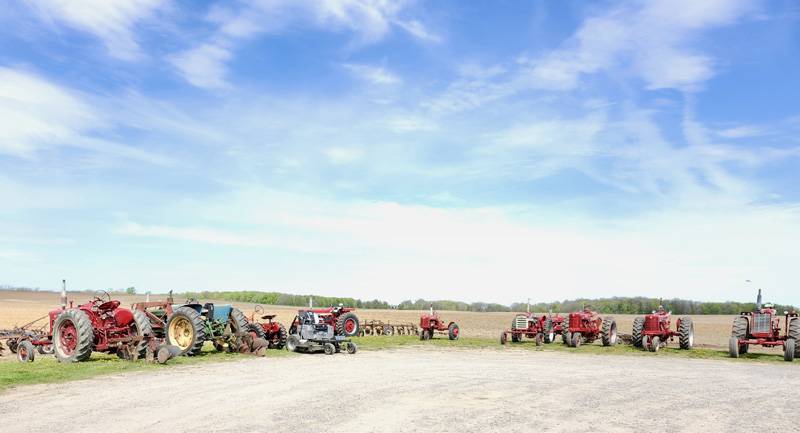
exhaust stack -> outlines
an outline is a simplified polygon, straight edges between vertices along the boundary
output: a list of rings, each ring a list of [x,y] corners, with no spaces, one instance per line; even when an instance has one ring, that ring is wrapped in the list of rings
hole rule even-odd
[[[67,298],[66,289],[65,279],[62,279],[61,303],[61,305],[62,310],[66,309],[67,302]]]
[[[756,307],[756,310],[761,310],[762,302],[762,298],[761,289],[758,290],[758,291]]]

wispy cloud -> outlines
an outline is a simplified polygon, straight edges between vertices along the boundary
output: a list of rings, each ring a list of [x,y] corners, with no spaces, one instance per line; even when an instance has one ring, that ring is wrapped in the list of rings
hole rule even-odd
[[[227,72],[226,63],[232,56],[231,52],[226,48],[222,46],[213,44],[206,44],[181,52],[175,53],[168,58],[170,62],[182,75],[189,83],[198,87],[210,89],[225,89],[230,87],[225,78]]]
[[[70,27],[90,33],[101,39],[112,56],[125,60],[135,60],[143,55],[135,36],[138,24],[154,17],[157,11],[167,4],[168,0],[115,0],[111,1],[101,0],[24,0],[30,7],[37,12],[39,17],[46,22]]]
[[[368,82],[373,84],[386,85],[400,83],[402,80],[397,76],[383,67],[363,64],[358,64],[346,63],[341,66],[347,70],[355,76]]]

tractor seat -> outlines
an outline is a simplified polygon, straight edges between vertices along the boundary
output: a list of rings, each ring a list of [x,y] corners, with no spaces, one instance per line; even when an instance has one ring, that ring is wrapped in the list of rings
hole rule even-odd
[[[273,314],[268,314],[270,315],[264,315],[260,317],[264,320],[271,320],[277,316]]]

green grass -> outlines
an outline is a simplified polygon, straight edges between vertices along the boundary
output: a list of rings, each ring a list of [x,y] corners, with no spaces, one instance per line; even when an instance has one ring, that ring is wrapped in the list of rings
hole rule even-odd
[[[9,388],[22,385],[63,382],[90,378],[98,376],[136,371],[155,370],[170,368],[175,366],[214,362],[224,362],[248,358],[252,356],[233,353],[217,352],[210,345],[206,345],[199,356],[173,358],[163,365],[141,361],[134,362],[122,360],[113,355],[94,353],[88,361],[77,363],[60,363],[52,356],[46,356],[38,355],[34,363],[22,363],[12,360],[0,362],[0,392]],[[295,355],[284,350],[268,350],[266,356],[271,358]]]
[[[728,360],[732,362],[776,362],[788,364],[783,359],[783,351],[776,349],[770,353],[750,353],[743,355],[738,359],[730,359],[727,349],[696,348],[687,351],[672,347],[664,348],[656,353],[647,352],[629,345],[619,345],[612,347],[604,347],[598,343],[584,345],[578,348],[570,348],[558,342],[537,347],[532,341],[526,340],[522,343],[514,343],[510,342],[502,346],[497,339],[468,337],[464,337],[451,341],[445,337],[441,337],[421,342],[417,336],[395,336],[389,337],[375,336],[354,338],[353,340],[361,350],[380,350],[398,347],[411,347],[409,346],[476,349],[515,350],[525,350],[537,352],[568,352],[578,354],[643,356],[648,357],[675,357],[680,358]]]

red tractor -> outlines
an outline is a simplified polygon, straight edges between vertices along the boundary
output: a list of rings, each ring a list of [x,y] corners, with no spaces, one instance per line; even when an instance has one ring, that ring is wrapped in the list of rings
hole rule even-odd
[[[688,317],[682,317],[677,320],[676,330],[671,330],[671,312],[665,311],[663,307],[659,305],[659,309],[643,317],[636,317],[633,322],[632,333],[632,342],[635,347],[639,347],[652,352],[657,352],[661,347],[665,347],[668,341],[672,340],[677,336],[679,340],[679,348],[685,350],[689,350],[693,348],[694,334],[694,328],[692,319]]]
[[[543,343],[551,343],[555,341],[556,335],[561,335],[565,318],[559,314],[555,316],[551,314],[538,316],[529,312],[524,314],[520,314],[515,317],[512,322],[511,329],[503,331],[500,338],[501,344],[506,344],[510,333],[512,342],[521,342],[524,337],[535,340],[537,346]]]
[[[287,339],[287,333],[283,324],[273,321],[276,315],[270,314],[264,314],[263,306],[257,305],[254,309],[254,313],[250,318],[250,322],[247,327],[248,331],[255,337],[262,338],[268,342],[268,348],[273,349],[284,349]],[[266,320],[266,322],[258,322],[257,316],[262,320]]]
[[[586,307],[582,311],[569,313],[567,325],[563,327],[562,334],[562,338],[568,346],[577,348],[583,343],[591,343],[600,338],[602,341],[603,346],[611,346],[617,344],[617,326],[615,320],[611,317],[602,318],[599,314]]]
[[[335,335],[350,337],[357,336],[359,332],[359,319],[354,312],[355,308],[345,307],[340,303],[339,306],[317,309],[301,310],[315,313],[327,324],[333,326]],[[293,326],[297,324],[295,319]]]
[[[431,307],[431,310],[429,314],[423,314],[420,318],[420,340],[427,340],[433,337],[434,333],[447,334],[450,340],[457,340],[460,334],[460,330],[458,324],[454,322],[449,322],[446,326],[437,313],[436,314]]]
[[[800,320],[796,311],[784,312],[785,324],[783,336],[779,317],[772,304],[762,304],[761,290],[759,289],[755,311],[751,312],[743,312],[733,321],[732,335],[729,341],[729,355],[734,358],[738,358],[742,354],[746,354],[750,345],[760,345],[766,347],[782,346],[784,351],[784,360],[791,362],[796,356],[800,356],[800,347],[797,342],[800,338]]]
[[[66,293],[65,287],[62,291],[62,307],[49,312],[50,331],[45,338],[25,341],[23,348],[26,354],[32,354],[33,346],[42,346],[53,345],[53,350],[57,359],[62,362],[76,362],[88,360],[93,351],[117,354],[120,358],[132,360],[145,356],[148,345],[152,340],[153,331],[147,318],[142,312],[120,307],[120,301],[112,300],[106,291],[96,291],[94,298],[86,303],[73,308],[72,301],[67,308]]]

